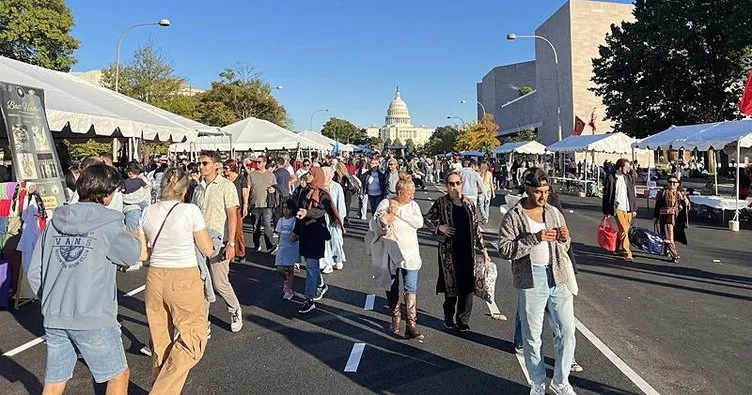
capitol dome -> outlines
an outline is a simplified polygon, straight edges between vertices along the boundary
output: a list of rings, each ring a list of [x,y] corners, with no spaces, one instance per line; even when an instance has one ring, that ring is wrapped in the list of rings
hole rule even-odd
[[[400,97],[399,87],[397,87],[395,97],[388,107],[387,113],[385,119],[385,125],[411,125],[411,120],[407,106],[404,100]]]

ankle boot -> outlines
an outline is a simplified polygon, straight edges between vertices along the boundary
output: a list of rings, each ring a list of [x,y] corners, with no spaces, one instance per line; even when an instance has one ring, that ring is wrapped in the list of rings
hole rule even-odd
[[[390,313],[392,318],[391,325],[391,330],[394,335],[400,336],[401,328],[401,316],[399,294],[398,292],[387,291],[386,294]]]
[[[420,333],[417,327],[417,299],[416,294],[412,293],[405,293],[404,296],[406,306],[407,316],[407,320],[405,336],[409,339],[415,339],[422,342],[424,340],[424,336]]]

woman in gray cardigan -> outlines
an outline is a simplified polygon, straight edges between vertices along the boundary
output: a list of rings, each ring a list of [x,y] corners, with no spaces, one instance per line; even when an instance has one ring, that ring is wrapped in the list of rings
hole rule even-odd
[[[573,295],[568,286],[574,279],[572,266],[567,254],[571,241],[564,217],[557,209],[547,203],[550,189],[546,173],[540,169],[529,169],[521,180],[526,189],[528,195],[507,213],[502,222],[499,233],[499,245],[501,257],[512,261],[513,282],[518,295],[518,309],[522,324],[525,360],[532,383],[531,394],[546,394],[546,366],[541,356],[543,320],[547,309],[553,320],[560,329],[560,335],[555,339],[556,363],[551,388],[553,393],[571,395],[575,393],[568,381],[569,372],[574,357],[575,341],[575,328],[573,308]]]

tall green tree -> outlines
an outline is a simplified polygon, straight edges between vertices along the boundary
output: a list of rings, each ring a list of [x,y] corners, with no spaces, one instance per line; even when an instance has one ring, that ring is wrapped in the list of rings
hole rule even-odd
[[[112,152],[112,143],[99,142],[93,139],[90,139],[84,142],[72,142],[66,139],[64,143],[68,149],[69,157],[75,159],[79,159],[79,160],[98,155],[103,152]]]
[[[599,48],[600,57],[593,60],[594,72],[593,81],[597,87],[592,89],[607,105],[606,116],[615,123],[615,130],[641,138],[672,126],[734,119],[739,117],[737,106],[743,90],[746,74],[752,63],[752,8],[748,2],[735,0],[714,0],[654,1],[636,0],[634,10],[635,21],[613,25],[604,45]]]
[[[76,61],[73,53],[79,46],[79,42],[71,34],[71,30],[74,24],[74,19],[64,0],[1,0],[0,5],[0,55],[28,63],[55,70],[68,72]]]
[[[540,142],[540,138],[537,133],[535,129],[527,129],[519,132],[515,135],[504,139],[505,142],[521,142],[536,141]]]
[[[523,96],[532,92],[533,90],[533,88],[529,86],[524,86],[519,89],[518,90],[518,96]]]
[[[481,121],[469,123],[464,130],[460,132],[457,138],[457,149],[464,150],[484,150],[489,151],[494,149],[499,146],[499,142],[498,135],[499,125],[494,122],[492,114],[486,113]]]
[[[271,93],[272,88],[270,84],[264,81],[259,73],[252,66],[241,63],[232,68],[226,69],[219,74],[220,80],[212,83],[210,89],[201,95],[201,101],[221,103],[235,115],[236,121],[252,117],[267,120],[283,127],[287,127],[288,116],[285,108]],[[216,126],[226,126],[224,125],[212,125]]]
[[[138,48],[129,62],[119,68],[119,92],[144,102],[158,106],[165,106],[177,97],[185,80],[175,75],[174,68],[163,52],[151,42]],[[115,64],[103,71],[102,85],[111,89],[115,89]]]
[[[435,155],[440,153],[455,150],[457,138],[460,132],[455,126],[441,126],[436,128],[436,129],[424,147],[430,155]]]
[[[345,143],[360,144],[368,143],[369,140],[364,129],[360,128],[348,121],[343,119],[331,117],[324,125],[321,131],[322,135]]]

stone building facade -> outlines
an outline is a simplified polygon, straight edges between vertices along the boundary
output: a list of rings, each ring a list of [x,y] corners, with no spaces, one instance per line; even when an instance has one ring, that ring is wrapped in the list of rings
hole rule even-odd
[[[598,57],[598,47],[603,44],[612,24],[633,20],[632,4],[585,0],[569,0],[557,11],[535,30],[535,35],[547,38],[556,49],[558,56],[558,80],[553,50],[544,40],[534,39],[536,59],[532,61],[497,67],[490,71],[476,87],[478,99],[490,113],[492,108],[496,121],[500,126],[500,135],[512,134],[524,129],[535,128],[544,144],[550,144],[559,140],[557,116],[557,82],[560,94],[562,139],[569,136],[574,127],[575,115],[588,123],[593,112],[596,117],[597,134],[611,131],[611,122],[605,118],[605,105],[588,89],[595,86],[591,80],[593,72],[592,59]],[[508,87],[518,87],[531,86],[536,91],[523,97],[510,97],[504,93],[509,91]],[[530,78],[530,70],[534,70],[534,82]],[[524,74],[510,70],[527,70]],[[586,127],[583,134],[590,133],[590,128]]]
[[[413,126],[407,105],[402,98],[398,86],[393,101],[389,104],[385,120],[385,125],[381,127],[372,126],[365,129],[368,136],[378,138],[384,141],[388,141],[393,142],[398,141],[402,144],[406,144],[407,140],[412,140],[415,146],[421,146],[428,142],[436,128],[428,128],[420,126]]]

